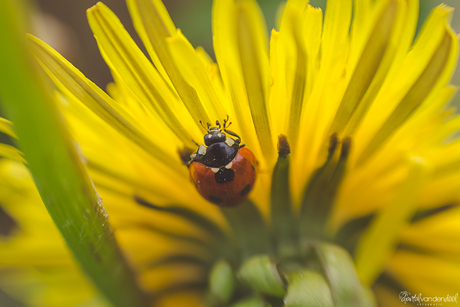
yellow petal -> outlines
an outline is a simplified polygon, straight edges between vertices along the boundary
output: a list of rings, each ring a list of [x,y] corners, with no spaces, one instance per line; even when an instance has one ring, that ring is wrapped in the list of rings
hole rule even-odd
[[[435,95],[443,88],[450,77],[454,68],[458,50],[458,44],[457,39],[447,22],[447,18],[451,10],[441,6],[433,11],[411,52],[407,56],[400,68],[398,76],[392,81],[391,86],[386,91],[382,90],[373,106],[373,110],[369,112],[367,125],[363,124],[361,132],[373,137],[361,153],[361,148],[357,149],[360,153],[360,163],[366,161],[413,113],[430,95]]]
[[[170,129],[175,132],[176,136],[186,144],[190,142],[192,137],[184,125],[195,128],[196,124],[191,117],[184,117],[179,120],[177,112],[173,111],[183,107],[178,98],[164,82],[153,66],[143,54],[126,31],[123,26],[114,13],[101,3],[99,3],[87,11],[89,23],[96,38],[100,49],[107,63],[112,70],[119,74],[120,78],[127,86],[149,110],[158,115],[165,121]]]
[[[168,154],[164,152],[162,148],[151,142],[147,136],[141,131],[139,126],[133,118],[104,92],[88,79],[79,71],[54,50],[38,39],[30,36],[35,53],[39,61],[58,87],[64,94],[69,96],[71,100],[76,100],[83,103],[103,120],[108,123],[128,139],[132,141],[149,154],[161,161],[169,162],[172,167],[177,164],[173,158]],[[179,167],[171,169],[179,170]]]
[[[164,41],[166,37],[173,35],[176,31],[176,28],[161,0],[128,0],[127,3],[136,30],[144,44],[156,68],[158,68],[164,79],[169,81],[169,78],[157,53],[158,52],[164,55],[165,52],[164,47],[160,42]]]
[[[423,297],[431,297],[435,296],[439,297],[454,296],[458,293],[460,282],[458,278],[460,274],[460,264],[457,259],[453,260],[444,259],[438,256],[440,255],[421,254],[410,251],[399,251],[392,259],[388,266],[388,270],[399,280],[410,288],[405,290],[415,294],[421,293]]]
[[[350,25],[352,13],[352,0],[329,0],[327,2],[322,39],[322,65],[331,66],[338,59],[348,43]]]
[[[386,74],[390,68],[390,64],[393,59],[395,49],[390,46],[399,46],[396,42],[391,42],[392,34],[395,33],[399,34],[399,31],[394,31],[396,27],[397,19],[400,8],[396,0],[390,0],[376,12],[377,17],[373,18],[374,23],[370,28],[369,38],[362,50],[362,52],[358,59],[353,59],[354,55],[352,52],[349,64],[352,70],[355,64],[356,67],[353,73],[331,126],[329,134],[336,133],[340,135],[356,111],[360,107],[360,116],[356,117],[353,126],[356,126],[373,101],[385,79]]]
[[[128,0],[127,3],[136,29],[148,50],[156,67],[159,67],[160,71],[164,71],[167,76],[171,82],[196,124],[201,120],[204,122],[212,122],[216,118],[211,118],[204,108],[196,92],[182,77],[180,73],[181,68],[175,65],[166,44],[166,38],[171,36],[176,33],[175,28],[164,6],[160,0]]]
[[[219,119],[224,118],[226,114],[233,118],[233,114],[229,114],[229,112],[222,107],[225,103],[221,101],[226,96],[218,96],[209,77],[208,73],[204,64],[195,50],[179,30],[177,33],[166,39],[166,43],[173,59],[177,67],[181,67],[180,73],[184,80],[194,88],[203,104],[204,107],[211,118]]]
[[[5,158],[24,163],[26,163],[26,162],[22,154],[19,150],[12,146],[7,144],[0,143],[0,157],[1,157]]]
[[[272,73],[272,77],[275,81],[273,89],[275,96],[272,103],[276,109],[284,108],[282,111],[287,112],[284,126],[278,133],[284,133],[288,138],[293,147],[295,149],[299,133],[299,124],[305,98],[310,93],[306,93],[307,89],[307,82],[312,81],[308,79],[308,71],[313,68],[309,66],[310,54],[307,54],[307,43],[310,35],[305,36],[305,32],[309,34],[310,28],[304,23],[307,19],[313,26],[313,31],[317,32],[318,26],[317,14],[307,14],[307,6],[306,2],[300,1],[288,1],[284,10],[280,27],[279,38],[279,42],[275,45],[273,40],[271,55],[271,60],[277,61],[271,65],[278,65],[276,75]],[[312,12],[316,11],[309,6],[308,12]],[[278,117],[282,114],[274,113],[274,117]],[[284,101],[287,103],[280,103]]]
[[[405,228],[401,235],[401,243],[405,245],[435,253],[439,253],[454,258],[460,257],[460,228],[458,221],[460,218],[460,209],[454,207],[412,223]]]
[[[268,90],[270,85],[269,72],[267,32],[265,26],[265,22],[261,13],[260,9],[255,1],[247,0],[236,2],[237,34],[237,43],[239,56],[251,113],[257,135],[265,156],[270,159],[274,152],[274,146],[270,123],[270,119],[268,105]]]
[[[17,138],[13,128],[13,124],[8,120],[0,117],[0,132],[4,133],[14,138]]]
[[[370,18],[373,4],[371,0],[354,0],[353,13],[353,17],[351,29],[351,34],[352,40],[361,36],[364,29],[366,29],[366,24]]]
[[[361,280],[365,284],[372,284],[375,279],[380,273],[395,247],[400,230],[416,210],[415,198],[423,182],[426,175],[426,166],[422,158],[416,157],[411,158],[411,168],[407,177],[395,199],[384,208],[380,212],[363,235],[356,249],[356,264],[357,272]]]
[[[262,46],[267,33],[263,33],[260,12],[253,1],[238,1],[216,0],[213,6],[213,18],[214,48],[224,84],[236,117],[236,128],[245,138],[245,142],[254,152],[264,168],[267,159],[272,159],[274,151],[271,129],[263,130],[269,122],[267,105],[268,77],[268,57],[266,49],[268,45]],[[253,61],[243,70],[243,59],[246,64],[252,57]],[[254,82],[254,88],[248,89],[249,82]],[[245,46],[239,46],[244,41]],[[251,75],[251,80],[245,79]],[[255,115],[256,109],[259,113]],[[255,59],[258,55],[260,58]]]

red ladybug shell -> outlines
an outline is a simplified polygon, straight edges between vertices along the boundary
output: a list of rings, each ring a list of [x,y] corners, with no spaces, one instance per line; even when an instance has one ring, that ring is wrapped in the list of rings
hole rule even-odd
[[[196,161],[190,164],[190,176],[191,180],[195,185],[199,193],[205,198],[211,202],[224,207],[231,207],[240,203],[246,199],[253,186],[256,179],[257,167],[257,161],[253,153],[248,148],[241,148],[237,153],[234,159],[225,166],[218,168],[213,168]],[[234,179],[221,183],[216,182],[216,172],[230,172],[234,171]]]

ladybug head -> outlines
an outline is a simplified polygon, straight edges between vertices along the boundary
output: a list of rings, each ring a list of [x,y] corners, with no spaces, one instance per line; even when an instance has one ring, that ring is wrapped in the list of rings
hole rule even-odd
[[[235,133],[226,129],[232,124],[231,123],[227,114],[227,118],[223,120],[223,125],[221,126],[220,122],[216,119],[216,126],[211,126],[211,124],[207,122],[207,129],[200,120],[200,123],[203,128],[207,130],[207,132],[204,136],[204,140],[206,147],[216,143],[223,142],[227,142],[229,138],[231,144],[227,145],[232,146],[242,147],[245,145],[240,145],[241,141],[240,137]],[[230,135],[231,137],[226,136]]]
[[[211,126],[208,122],[207,125],[207,132],[204,136],[204,141],[206,146],[209,146],[216,143],[223,142],[226,140],[226,135],[223,131],[224,128],[225,129],[225,125],[226,121],[224,119],[224,127],[222,130],[220,123],[218,122],[220,121],[216,121],[216,125],[215,127],[211,127]]]

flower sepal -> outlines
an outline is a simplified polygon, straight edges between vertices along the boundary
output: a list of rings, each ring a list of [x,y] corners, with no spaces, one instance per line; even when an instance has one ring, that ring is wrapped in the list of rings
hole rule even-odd
[[[213,301],[209,306],[283,306],[292,307],[315,306],[332,306],[337,307],[356,306],[371,307],[376,305],[375,299],[367,286],[362,284],[356,272],[352,258],[344,249],[330,243],[315,241],[311,241],[306,244],[306,253],[296,259],[291,258],[279,261],[271,256],[267,255],[256,255],[245,260],[236,273],[232,273],[230,266],[221,260],[215,264],[210,276],[210,295],[221,299]],[[233,280],[236,274],[238,281]]]

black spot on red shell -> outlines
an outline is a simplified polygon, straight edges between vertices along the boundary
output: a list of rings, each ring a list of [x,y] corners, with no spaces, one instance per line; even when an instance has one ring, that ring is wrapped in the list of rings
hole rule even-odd
[[[232,169],[228,169],[224,167],[221,167],[215,174],[215,178],[216,182],[221,184],[224,183],[234,180],[235,174],[233,170]]]
[[[209,196],[208,198],[210,199],[208,200],[214,203],[222,203],[223,201],[223,200],[217,197],[213,196]]]
[[[243,196],[249,193],[249,192],[251,188],[250,184],[249,184],[247,185],[246,185],[240,193],[241,196]]]

